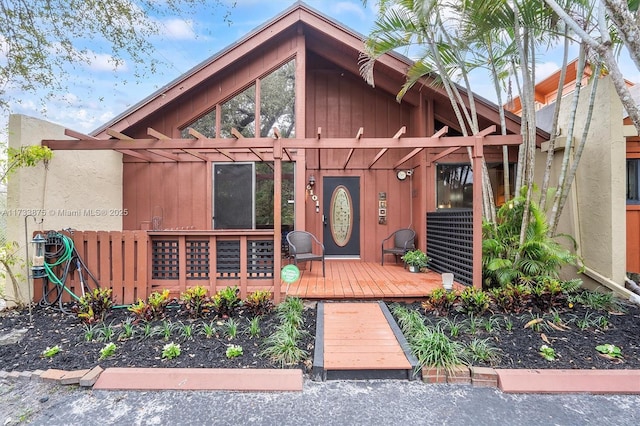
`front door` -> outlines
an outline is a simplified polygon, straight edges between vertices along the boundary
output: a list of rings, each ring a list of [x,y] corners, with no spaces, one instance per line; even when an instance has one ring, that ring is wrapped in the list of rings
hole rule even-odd
[[[360,204],[360,192],[359,177],[324,177],[323,182],[323,241],[325,248],[325,255],[336,257],[360,257],[360,234],[359,230]]]

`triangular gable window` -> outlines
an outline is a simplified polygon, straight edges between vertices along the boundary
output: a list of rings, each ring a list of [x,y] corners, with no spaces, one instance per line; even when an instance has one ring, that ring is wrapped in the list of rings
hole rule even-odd
[[[216,117],[217,105],[207,114],[183,128],[180,135],[184,138],[189,138],[188,129],[190,127],[207,137],[213,138],[217,137],[228,138],[233,137],[231,130],[235,128],[245,137],[256,137],[256,115],[259,114],[260,130],[260,137],[274,137],[273,127],[278,128],[281,137],[290,138],[295,137],[295,60],[291,60],[269,74],[263,77],[240,93],[220,104],[220,130],[216,129]],[[260,100],[259,104],[256,103],[257,84],[259,86]]]

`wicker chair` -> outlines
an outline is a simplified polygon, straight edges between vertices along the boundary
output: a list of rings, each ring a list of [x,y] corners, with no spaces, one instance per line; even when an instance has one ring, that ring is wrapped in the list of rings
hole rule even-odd
[[[312,265],[312,261],[317,260],[322,262],[322,270],[323,278],[325,275],[325,254],[324,245],[311,233],[304,231],[292,231],[287,234],[286,238],[290,248],[289,250],[289,254],[293,259],[296,266],[298,262],[309,261],[309,271],[311,271]],[[313,251],[314,245],[318,246],[321,254],[314,253]]]
[[[398,260],[398,256],[402,256],[407,252],[415,249],[415,238],[416,234],[414,230],[406,228],[395,231],[382,241],[382,259],[381,264],[384,265],[384,258],[385,254],[393,254],[396,258],[396,264]],[[393,246],[385,248],[385,243],[393,238]]]

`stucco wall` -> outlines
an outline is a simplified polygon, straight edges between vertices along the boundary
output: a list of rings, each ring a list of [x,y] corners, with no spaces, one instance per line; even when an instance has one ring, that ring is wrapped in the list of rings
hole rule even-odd
[[[26,219],[27,231],[30,241],[33,230],[58,230],[66,228],[72,228],[80,230],[122,230],[122,154],[111,151],[55,151],[53,158],[46,168],[42,163],[32,168],[21,169],[9,178],[6,213],[7,221],[7,239],[19,243],[24,254],[25,236],[25,214],[36,214],[35,219],[31,217]],[[23,115],[11,115],[9,121],[9,146],[16,147],[39,144],[42,139],[70,139],[64,135],[64,127]],[[6,288],[8,296],[13,297],[11,286],[7,284]]]
[[[579,245],[579,251],[587,267],[618,283],[624,284],[626,253],[625,178],[625,142],[622,132],[622,105],[609,78],[602,78],[598,84],[598,90],[586,144],[579,166],[571,197],[567,201],[557,233],[566,233],[575,237]],[[582,130],[586,120],[588,100],[591,85],[582,89],[576,120],[574,134],[574,150],[582,135]],[[559,125],[563,136],[567,135],[568,121],[571,99],[570,95],[563,99],[560,115]],[[551,185],[557,185],[557,177],[564,150],[557,150],[554,174]],[[538,176],[541,176],[546,156],[545,152],[539,154],[537,161]]]

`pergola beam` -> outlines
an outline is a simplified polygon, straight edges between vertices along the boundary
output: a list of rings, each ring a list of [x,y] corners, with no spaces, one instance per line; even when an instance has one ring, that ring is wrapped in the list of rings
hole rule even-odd
[[[345,170],[355,150],[355,148],[351,148],[347,156],[347,157],[343,166],[343,170]],[[360,127],[356,135],[356,140],[359,141],[362,137],[364,133],[364,128]]]
[[[146,162],[156,162],[156,160],[150,155],[145,151],[137,151],[126,149],[117,149],[115,151],[125,155],[129,155],[129,156],[137,158]]]
[[[133,141],[134,139],[126,135],[111,128],[106,129],[106,133],[110,136],[120,140]]]
[[[273,130],[276,141],[277,140],[281,139],[281,136],[278,128],[277,127],[273,127]],[[292,161],[292,157],[289,152],[286,148],[283,148],[283,151],[290,161]]]
[[[273,138],[218,139],[206,138],[204,139],[172,139],[160,141],[156,139],[136,139],[135,142],[119,140],[88,140],[86,144],[76,140],[43,140],[42,144],[54,150],[83,150],[128,149],[132,150],[163,149],[179,150],[186,148],[198,150],[209,149],[218,151],[222,149],[273,149]],[[477,136],[456,136],[444,138],[422,137],[413,137],[403,138],[399,141],[389,138],[361,138],[359,148],[367,149],[378,148],[439,148],[475,146]],[[335,138],[323,139],[322,144],[318,144],[316,138],[290,139],[281,139],[283,148],[294,149],[318,148],[323,149],[349,149],[353,147],[354,138]],[[518,145],[522,143],[522,136],[518,134],[508,135],[490,135],[483,138],[483,145],[489,146]]]
[[[171,139],[170,137],[150,127],[148,127],[147,130],[147,134],[150,136],[160,140],[164,140]]]
[[[65,135],[71,137],[75,138],[79,140],[98,140],[98,139],[92,136],[88,135],[69,129],[65,129],[64,132]]]
[[[189,149],[182,149],[183,152],[199,159],[203,161],[208,161],[209,159],[209,157],[195,150]]]
[[[459,147],[450,147],[440,153],[436,155],[432,158],[430,159],[431,163],[434,163],[443,158],[451,154],[461,148]]]
[[[232,137],[233,136],[238,140],[244,139],[244,137],[237,129],[233,128],[231,130]],[[265,161],[263,156],[252,147],[248,147],[246,148],[250,151],[256,156],[263,162]]]
[[[372,168],[375,163],[380,160],[384,154],[388,151],[389,147],[384,147],[386,148],[381,149],[371,162],[368,167],[369,169]],[[392,139],[399,140],[402,135],[406,133],[406,126],[402,126],[396,133],[393,137]]]
[[[395,169],[399,167],[406,162],[412,158],[424,149],[425,148],[415,148],[413,151],[394,164],[393,168]],[[432,137],[433,138],[439,138],[448,133],[448,126],[444,126],[444,127],[437,131]]]
[[[188,128],[188,133],[192,136],[196,138],[198,140],[209,140],[209,138],[208,138],[196,130],[192,128]],[[226,157],[232,161],[236,161],[234,156],[225,150],[217,148],[218,147],[211,147],[214,149],[219,153]]]

